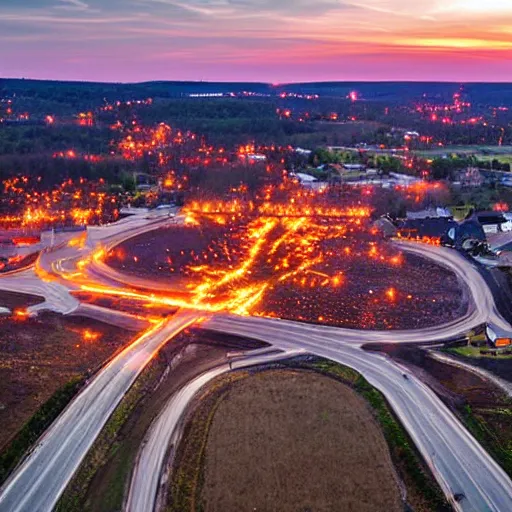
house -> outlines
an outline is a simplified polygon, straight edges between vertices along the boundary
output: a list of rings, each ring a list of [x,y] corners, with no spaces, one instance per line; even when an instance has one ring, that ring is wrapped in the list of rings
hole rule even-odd
[[[353,164],[343,163],[342,166],[345,171],[352,172],[356,172],[358,171],[363,172],[366,170],[366,166],[362,164]]]
[[[453,218],[449,210],[446,208],[436,207],[438,208],[429,208],[421,211],[415,212],[407,212],[406,215],[407,219],[416,219],[439,218],[449,218],[449,219]]]
[[[404,220],[398,221],[398,232],[402,238],[416,238],[441,239],[450,230],[456,227],[457,225],[451,218],[445,217],[427,217],[425,218],[416,218],[414,219],[408,218]]]
[[[485,231],[476,214],[472,213],[465,220],[458,224],[454,223],[455,225],[447,230],[446,237],[442,238],[442,243],[449,245],[453,245],[458,249],[469,250],[479,245],[484,244],[487,242]]]
[[[317,182],[318,180],[317,178],[311,175],[303,173],[298,172],[293,175],[302,183],[308,183]]]
[[[493,324],[488,323],[486,327],[486,336],[489,343],[495,348],[499,348],[508,347],[512,345],[512,332],[511,332]]]
[[[478,168],[470,167],[460,172],[459,173],[457,181],[459,182],[461,187],[466,188],[477,188],[482,186],[484,182],[484,177]]]
[[[481,224],[485,233],[497,233],[502,231],[502,225],[506,225],[507,220],[502,213],[498,212],[477,212],[476,215],[480,224]]]

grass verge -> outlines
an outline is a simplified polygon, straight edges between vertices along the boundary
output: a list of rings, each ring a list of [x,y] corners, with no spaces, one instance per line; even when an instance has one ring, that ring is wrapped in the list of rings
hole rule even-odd
[[[495,355],[491,353],[489,348],[483,347],[489,353],[480,353],[482,347],[465,346],[461,347],[447,347],[442,349],[441,351],[458,356],[473,358],[477,358],[500,359],[498,360],[507,359],[512,359],[512,355],[506,354],[500,354],[498,351]]]
[[[54,393],[39,409],[17,434],[0,455],[0,485],[4,482],[26,453],[59,415],[82,387],[84,379],[76,377],[70,381]]]
[[[493,408],[474,411],[470,405],[465,405],[460,413],[464,424],[469,431],[512,479],[512,441],[506,441],[495,428],[490,427],[484,416],[492,415],[494,420],[494,425],[504,422],[512,425],[512,408]]]

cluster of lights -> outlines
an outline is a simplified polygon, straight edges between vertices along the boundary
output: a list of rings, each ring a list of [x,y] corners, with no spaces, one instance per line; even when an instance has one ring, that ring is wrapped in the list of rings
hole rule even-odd
[[[58,225],[84,225],[94,223],[100,223],[106,220],[114,220],[118,216],[117,203],[117,198],[102,191],[102,183],[90,182],[82,178],[76,181],[67,180],[60,185],[49,191],[41,191],[41,178],[31,179],[27,177],[17,177],[3,181],[3,192],[0,202],[4,210],[8,209],[10,213],[6,215],[0,215],[0,227],[5,228],[41,228]]]

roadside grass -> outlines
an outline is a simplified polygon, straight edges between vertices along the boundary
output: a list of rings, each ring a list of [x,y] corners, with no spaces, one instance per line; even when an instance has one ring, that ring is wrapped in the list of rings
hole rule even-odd
[[[118,438],[119,431],[127,421],[137,405],[144,396],[149,393],[162,374],[163,369],[158,363],[158,359],[154,359],[144,370],[123,398],[106,424],[90,450],[81,464],[79,469],[63,493],[54,510],[56,512],[80,512],[90,509],[87,499],[87,491],[99,467],[105,464],[109,458],[118,452],[120,446]],[[121,510],[125,491],[125,483],[132,468],[132,454],[127,451],[120,454],[122,463],[117,478],[112,482],[107,493],[103,497],[104,501],[103,506],[105,510]]]
[[[412,152],[416,155],[425,157],[436,156],[455,153],[468,155],[473,154],[483,159],[487,158],[491,160],[495,158],[499,160],[502,156],[506,157],[507,156],[512,155],[512,146],[472,145],[456,145],[452,146],[448,145],[443,147],[424,150],[413,150]]]
[[[488,155],[480,155],[478,159],[487,162],[495,160],[497,160],[501,163],[507,163],[512,164],[512,150],[511,152],[506,154]]]
[[[467,357],[474,358],[484,358],[496,360],[503,359],[512,359],[512,355],[503,355],[499,354],[494,356],[491,353],[483,354],[480,353],[481,347],[466,346],[461,347],[445,347],[440,351],[450,354]]]
[[[25,454],[67,406],[70,401],[75,397],[81,388],[84,382],[83,377],[76,377],[60,388],[44,403],[7,446],[0,455],[0,484],[2,484],[22,459]]]
[[[390,407],[381,393],[367,382],[358,372],[343,365],[324,359],[320,359],[312,363],[304,363],[300,366],[318,371],[326,375],[340,380],[349,385],[366,400],[371,407],[388,443],[392,459],[398,472],[407,489],[407,500],[415,511],[432,510],[439,512],[452,510],[437,483],[431,474],[404,428],[395,417]]]
[[[497,424],[502,422],[512,426],[512,408],[507,408],[483,409],[473,410],[470,405],[465,405],[461,412],[463,422],[470,432],[478,441],[491,455],[511,478],[512,476],[512,441],[508,440],[508,442],[494,429],[490,428],[484,416],[493,418],[493,423]]]

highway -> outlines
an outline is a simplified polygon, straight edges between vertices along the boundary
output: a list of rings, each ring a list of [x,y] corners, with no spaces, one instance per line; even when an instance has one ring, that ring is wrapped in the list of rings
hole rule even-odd
[[[41,297],[46,300],[40,304],[35,305],[28,308],[28,312],[35,312],[43,310],[48,310],[63,314],[68,314],[73,312],[80,305],[79,301],[70,295],[68,288],[56,282],[49,282],[41,280],[37,275],[32,267],[21,272],[15,273],[0,277],[0,290],[27,294]]]
[[[0,493],[0,512],[22,512],[51,511],[63,491],[115,408],[138,376],[162,345],[198,319],[198,314],[191,312],[178,314],[169,320],[162,322],[136,340],[102,369],[68,406],[38,442],[26,459],[6,482]]]
[[[471,328],[488,321],[507,329],[512,329],[497,310],[491,291],[475,267],[454,250],[421,244],[399,242],[398,246],[403,250],[434,261],[453,271],[464,285],[469,306],[462,317],[443,325],[407,331],[366,331],[311,325],[283,320],[215,314],[207,323],[209,329],[262,340],[283,351],[304,351],[334,360],[356,369],[383,393],[429,465],[447,496],[462,492],[468,497],[454,506],[458,511],[512,511],[512,482],[430,389],[412,375],[406,380],[403,376],[404,370],[387,358],[361,350],[361,345],[372,342],[425,344],[460,336]],[[115,407],[158,348],[170,338],[198,319],[202,312],[190,311],[158,325],[111,361],[74,400],[46,433],[32,452],[0,491],[0,512],[51,510]],[[129,238],[177,220],[161,217],[137,216],[106,227],[89,229],[86,243],[81,245],[66,241],[43,252],[35,268],[0,278],[0,289],[39,295],[45,297],[45,303],[29,308],[33,311],[48,309],[65,314],[79,314],[133,329],[143,327],[143,321],[125,313],[79,303],[69,292],[80,288],[80,283],[125,285],[132,280],[95,261],[94,255],[99,249],[107,250]],[[160,476],[161,459],[188,402],[200,386],[201,380],[183,388],[178,400],[161,415],[162,431],[155,449],[141,454],[138,465]],[[151,510],[159,480],[142,485],[134,481],[130,499],[134,506],[144,502],[144,510]],[[135,285],[155,290],[155,281],[139,279]],[[90,261],[90,267],[80,268],[79,261]]]
[[[170,399],[160,414],[153,423],[144,440],[135,465],[125,512],[152,511],[155,507],[167,451],[166,447],[176,446],[181,436],[180,425],[191,401],[201,388],[218,376],[230,371],[230,364],[226,363],[210,370],[192,380]],[[237,369],[262,364],[266,364],[304,354],[303,350],[291,349],[280,352],[267,348],[262,351],[247,352],[245,356],[232,363],[232,368]]]

